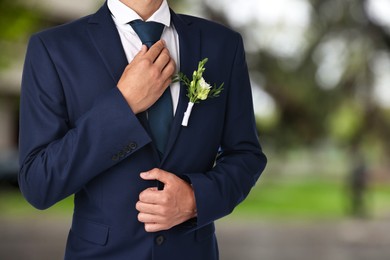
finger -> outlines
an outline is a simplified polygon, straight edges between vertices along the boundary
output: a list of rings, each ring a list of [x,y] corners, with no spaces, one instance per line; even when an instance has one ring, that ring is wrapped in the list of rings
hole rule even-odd
[[[169,79],[170,80],[172,79],[172,75],[173,75],[176,69],[176,64],[174,60],[172,59],[170,59],[169,63],[165,66],[162,72],[162,77],[165,78]]]
[[[153,214],[154,212],[153,207],[154,209],[155,204],[143,203],[145,202],[138,201],[135,206],[136,210],[140,212],[140,213],[144,213]]]
[[[163,224],[165,220],[166,219],[158,215],[156,215],[145,213],[139,213],[137,217],[139,222],[146,223]]]
[[[158,180],[165,184],[167,184],[172,178],[173,174],[167,172],[157,168],[155,168],[151,170],[146,172],[142,172],[140,175],[142,179],[147,180]]]
[[[152,46],[150,48],[145,55],[145,57],[147,57],[152,61],[154,62],[159,55],[165,47],[164,41],[160,40],[157,42]]]
[[[147,53],[148,49],[146,45],[142,45],[141,49],[136,55],[134,58],[138,58],[136,57],[144,55]]]
[[[156,223],[145,223],[145,231],[149,233],[152,233],[160,231],[167,230],[169,229],[169,227],[162,224]]]
[[[159,203],[161,200],[161,191],[158,191],[157,188],[153,188],[151,189],[147,189],[141,192],[139,196],[139,201],[149,204],[159,204]]]
[[[143,203],[145,202],[139,201],[136,204],[136,209],[141,213],[151,214],[156,215],[162,215],[163,211],[163,207],[157,204]]]
[[[163,71],[163,70],[169,63],[171,59],[168,49],[164,48],[160,54],[159,55],[154,62],[154,64],[161,70],[159,71]]]
[[[167,89],[171,83],[172,82],[172,78],[170,77],[168,78],[167,78],[163,84],[163,88],[165,92],[165,89]]]

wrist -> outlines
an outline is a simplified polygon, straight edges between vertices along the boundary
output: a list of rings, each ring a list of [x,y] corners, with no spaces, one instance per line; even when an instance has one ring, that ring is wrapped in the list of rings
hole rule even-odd
[[[120,86],[118,82],[118,86],[117,86],[123,97],[126,101],[130,108],[133,112],[134,114],[138,114],[139,113],[143,111],[140,109],[139,108],[136,104],[134,104],[130,98],[125,92],[125,90],[123,90]]]
[[[193,188],[191,184],[186,184],[188,185],[190,189],[190,193],[191,193],[189,197],[190,199],[190,201],[188,205],[190,205],[189,210],[187,211],[189,219],[197,217],[197,212],[196,201],[195,194]]]

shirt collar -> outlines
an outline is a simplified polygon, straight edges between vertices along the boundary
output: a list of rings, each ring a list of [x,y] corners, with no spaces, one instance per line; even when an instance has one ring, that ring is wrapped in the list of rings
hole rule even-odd
[[[132,21],[138,19],[142,19],[136,12],[124,4],[119,0],[108,0],[107,4],[110,11],[112,15],[117,22],[121,24],[127,24]],[[168,27],[170,26],[171,16],[168,4],[166,0],[164,0],[159,8],[147,21],[152,21],[161,23]]]

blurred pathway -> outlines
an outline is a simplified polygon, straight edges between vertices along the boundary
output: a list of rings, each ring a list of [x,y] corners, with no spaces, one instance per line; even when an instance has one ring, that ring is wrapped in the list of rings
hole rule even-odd
[[[349,220],[338,222],[271,222],[259,221],[241,222],[227,218],[227,219],[218,223],[217,227],[221,254],[221,260],[337,260],[390,260],[390,220],[372,221],[359,221]],[[29,221],[18,219],[0,219],[0,260],[54,260],[63,258],[63,252],[69,225],[69,220],[47,219],[34,219]]]
[[[236,224],[225,222],[219,223],[219,230],[218,235],[220,244],[221,260],[338,260],[390,260],[390,220],[386,221],[363,221],[349,220],[338,222],[278,223],[257,222]]]

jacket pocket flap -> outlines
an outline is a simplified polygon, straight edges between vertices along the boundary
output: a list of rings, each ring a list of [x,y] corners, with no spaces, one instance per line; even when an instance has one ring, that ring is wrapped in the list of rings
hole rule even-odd
[[[106,244],[108,239],[109,229],[109,227],[98,223],[78,218],[74,218],[73,221],[71,229],[73,233],[84,239],[88,241],[102,246]]]

